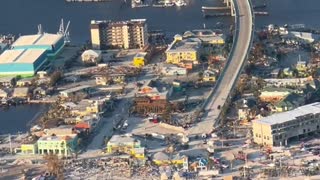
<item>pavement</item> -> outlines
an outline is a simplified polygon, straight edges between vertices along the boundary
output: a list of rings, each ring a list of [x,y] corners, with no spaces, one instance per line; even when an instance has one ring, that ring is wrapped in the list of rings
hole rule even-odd
[[[196,134],[209,133],[212,131],[212,127],[216,126],[216,121],[219,117],[221,113],[222,108],[226,102],[229,97],[230,99],[230,93],[233,87],[236,82],[241,71],[244,63],[247,57],[247,53],[249,52],[251,43],[251,39],[253,35],[253,24],[252,20],[251,8],[248,0],[234,0],[236,11],[236,26],[234,38],[234,42],[232,50],[229,55],[228,61],[223,72],[218,80],[216,85],[209,96],[207,103],[205,107],[207,114],[203,120],[188,130],[188,134]],[[221,109],[218,109],[218,106],[221,106]]]

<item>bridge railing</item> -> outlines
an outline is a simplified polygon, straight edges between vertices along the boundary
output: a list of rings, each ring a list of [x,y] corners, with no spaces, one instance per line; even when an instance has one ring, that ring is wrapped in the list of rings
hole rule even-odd
[[[201,108],[203,111],[203,109],[207,110],[207,106],[208,104],[212,99],[212,97],[216,91],[226,71],[226,67],[230,64],[230,59],[233,55],[233,53],[235,49],[235,45],[236,37],[238,37],[239,31],[239,26],[237,22],[238,22],[237,16],[235,16],[235,25],[236,25],[235,29],[235,33],[233,37],[233,41],[232,45],[231,50],[229,53],[227,61],[223,70],[215,84],[214,88],[212,89],[208,97]],[[237,12],[236,14],[238,14]]]
[[[246,53],[246,59],[250,53],[250,48],[251,50],[254,34],[253,36],[254,30],[254,17],[253,8],[251,0],[247,0],[249,4],[250,7],[250,11],[252,19],[252,26],[253,24],[251,31],[251,37],[250,35],[249,45],[248,49]],[[238,15],[240,15],[238,7],[237,2],[236,0],[233,0],[234,6],[236,13],[235,19],[236,25],[236,34],[238,38],[238,32],[239,34],[238,28],[239,30],[239,24],[236,22],[241,20],[239,20],[240,16]],[[240,73],[241,75],[242,70],[244,67],[246,63],[246,61],[242,62],[240,69],[237,73],[235,81],[234,81],[230,90],[230,94],[233,91],[236,86],[237,78],[238,80]],[[219,124],[222,117],[222,113],[220,113],[218,119],[215,123],[214,126],[218,125]],[[222,109],[226,110],[226,106],[227,104],[225,101],[225,103],[222,108]],[[234,47],[235,41],[235,37],[234,35],[233,47]],[[231,96],[228,96],[228,100],[231,100]],[[230,63],[229,59],[227,64],[231,64]],[[231,57],[233,56],[229,56],[229,58]],[[233,48],[232,50],[234,50]],[[225,67],[227,67],[226,65]]]

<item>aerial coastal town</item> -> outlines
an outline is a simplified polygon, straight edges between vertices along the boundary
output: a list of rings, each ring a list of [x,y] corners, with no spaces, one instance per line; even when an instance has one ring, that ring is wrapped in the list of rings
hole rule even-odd
[[[260,20],[255,16],[267,13],[254,10],[262,5],[253,4],[250,0],[223,0],[225,7],[211,7],[210,10],[227,9],[234,21],[231,26],[218,26],[214,28],[186,28],[183,32],[173,35],[168,35],[165,30],[151,29],[152,19],[93,19],[88,25],[89,41],[80,45],[73,44],[69,29],[73,24],[69,21],[61,20],[58,32],[46,32],[40,23],[35,34],[0,34],[0,109],[5,111],[21,107],[40,105],[41,109],[32,120],[28,121],[26,132],[9,133],[0,126],[0,179],[53,180],[74,179],[105,180],[197,180],[218,179],[227,180],[250,179],[320,179],[320,30],[304,24],[268,24],[258,28],[254,22]],[[136,0],[131,2],[133,8],[149,6],[156,7],[189,6],[188,1],[140,1]],[[65,0],[74,4],[86,0]],[[212,16],[226,16],[220,13]]]

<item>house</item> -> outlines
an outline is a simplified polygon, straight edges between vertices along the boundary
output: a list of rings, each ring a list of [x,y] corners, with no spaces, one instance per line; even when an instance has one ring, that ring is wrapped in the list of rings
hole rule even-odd
[[[198,30],[186,31],[183,35],[183,37],[186,38],[199,38],[202,42],[203,44],[214,45],[221,45],[225,44],[225,36],[222,34],[217,33],[209,29],[196,29]]]
[[[67,89],[63,91],[60,91],[60,96],[63,97],[68,98],[77,93],[82,92],[89,93],[91,88],[91,86],[87,85],[81,85],[83,86],[78,86],[73,88]]]
[[[83,52],[81,56],[82,61],[85,63],[95,63],[95,64],[99,63],[102,59],[102,54],[100,50],[87,50]]]
[[[248,117],[249,119],[254,118],[251,113],[252,108],[256,105],[256,104],[255,100],[250,98],[245,98],[247,99],[242,99],[237,102],[236,102],[238,109],[238,119],[241,120],[248,120]]]
[[[109,141],[107,143],[107,148],[106,146],[107,153],[123,152],[123,153],[130,154],[134,154],[135,152],[135,148],[141,148],[141,142],[138,140],[130,136],[122,135],[113,135]]]
[[[21,144],[20,148],[15,150],[16,151],[20,151],[22,155],[23,154],[37,154],[38,150],[37,145],[37,143],[32,143],[28,144]]]
[[[292,77],[293,75],[293,71],[289,68],[284,68],[283,70],[283,74],[288,77]]]
[[[13,76],[9,76],[5,77],[1,77],[0,80],[0,86],[9,87],[13,86],[15,83],[15,79],[17,79]]]
[[[90,132],[95,128],[97,127],[100,122],[100,116],[97,114],[93,114],[89,115],[83,116],[78,116],[75,121],[75,125],[74,128],[79,131],[83,131]]]
[[[296,69],[300,72],[306,72],[307,70],[307,63],[308,62],[299,60],[298,62],[297,60]]]
[[[203,158],[201,157],[202,158],[197,158],[197,161],[194,162],[190,164],[190,169],[191,169],[195,172],[206,170],[208,170],[208,159]]]
[[[110,78],[106,76],[98,75],[94,77],[96,78],[95,79],[96,85],[109,85],[110,81]]]
[[[4,90],[0,89],[0,98],[4,98],[8,97],[8,93]]]
[[[183,164],[188,162],[188,158],[187,156],[178,154],[170,155],[166,153],[162,152],[158,152],[154,154],[152,159],[155,164],[159,166],[166,165],[172,165],[170,164],[179,165],[183,165]]]
[[[72,103],[70,102],[60,105],[66,109],[70,110],[71,114],[74,116],[84,116],[92,114],[96,114],[101,112],[103,108],[104,103],[100,101],[96,101],[88,99],[84,99],[77,103]]]
[[[16,82],[16,85],[20,87],[29,86],[33,83],[32,82],[33,78],[23,78],[25,79],[21,79]]]
[[[70,134],[70,135],[50,136],[44,136],[40,138],[39,139],[37,142],[38,149],[38,153],[42,155],[51,153],[63,156],[67,156],[75,152],[76,152],[78,143],[78,138],[76,134]]]
[[[139,52],[134,56],[133,61],[133,65],[136,67],[141,67],[146,65],[148,61],[148,59],[147,55],[149,55],[145,52]]]
[[[15,97],[24,98],[28,97],[29,92],[29,88],[27,87],[17,87],[19,88],[14,88],[13,95],[11,96]]]
[[[277,69],[272,70],[271,75],[272,78],[278,78],[278,77],[280,73],[280,68],[275,68]]]
[[[112,74],[108,75],[104,75],[106,76],[100,75],[95,76],[96,84],[97,85],[109,85],[111,83],[120,83],[120,84],[125,82],[126,76],[125,74]]]
[[[38,87],[33,90],[33,94],[36,95],[37,94],[42,96],[46,96],[48,92],[45,88],[39,87]]]
[[[187,69],[182,67],[179,67],[174,65],[168,64],[169,65],[164,65],[161,70],[161,73],[164,75],[168,76],[172,76],[176,75],[174,76],[186,75],[187,73]]]
[[[262,100],[260,101],[269,102],[278,102],[280,101],[290,94],[294,92],[294,90],[285,88],[280,88],[266,87],[260,91],[260,96],[258,97]]]
[[[214,82],[216,81],[216,77],[217,73],[215,71],[209,70],[205,70],[203,74],[202,80],[205,82]]]
[[[288,95],[283,99],[281,101],[274,104],[274,109],[276,112],[280,112],[289,111],[301,106],[305,104],[305,99],[304,97],[300,95],[295,93],[292,93]]]
[[[171,96],[173,89],[171,86],[167,86],[158,81],[150,80],[144,84],[140,89],[137,94],[137,96],[145,96],[149,97],[153,100],[160,100],[167,99]]]
[[[264,79],[264,82],[266,82],[266,86],[284,87],[291,86],[298,87],[302,87],[306,85],[307,83],[311,83],[313,80],[312,76],[304,78],[294,78],[276,79]]]

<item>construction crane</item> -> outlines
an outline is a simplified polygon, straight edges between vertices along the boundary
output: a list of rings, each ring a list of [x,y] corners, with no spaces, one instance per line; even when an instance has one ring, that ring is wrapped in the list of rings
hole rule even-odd
[[[38,34],[43,34],[44,33],[43,30],[42,25],[40,23],[38,26]]]
[[[64,42],[67,43],[65,44],[70,43],[70,35],[69,30],[70,22],[69,20],[65,28],[64,24],[64,20],[62,18],[61,20],[61,24],[60,22],[59,30],[57,34],[60,34],[64,36]]]

